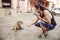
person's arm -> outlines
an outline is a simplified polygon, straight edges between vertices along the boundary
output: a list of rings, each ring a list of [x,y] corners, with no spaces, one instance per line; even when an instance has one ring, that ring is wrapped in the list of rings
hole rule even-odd
[[[36,17],[31,24],[31,25],[35,24],[38,20],[40,20],[41,17],[38,15],[41,15],[36,12],[35,16],[36,14]]]
[[[36,13],[36,15],[39,21],[41,19],[40,14]]]
[[[38,20],[38,18],[34,19],[33,22],[28,26],[31,26],[37,22]]]
[[[41,18],[40,15],[36,14],[38,15],[36,15],[39,20],[42,20],[48,23],[49,25],[51,23],[50,16],[46,13],[48,12],[44,11],[45,18]]]
[[[49,25],[51,22],[50,17],[47,13],[47,12],[44,11],[45,18],[41,19],[42,20],[48,23]]]

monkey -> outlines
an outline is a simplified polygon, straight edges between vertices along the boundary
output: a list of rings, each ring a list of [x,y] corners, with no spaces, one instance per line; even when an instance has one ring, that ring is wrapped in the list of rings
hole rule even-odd
[[[13,30],[17,31],[15,30],[20,30],[24,29],[20,26],[23,24],[23,21],[18,21],[14,24],[16,25],[13,25]]]

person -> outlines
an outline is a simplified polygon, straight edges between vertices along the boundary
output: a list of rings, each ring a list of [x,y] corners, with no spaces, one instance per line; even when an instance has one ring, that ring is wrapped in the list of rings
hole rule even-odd
[[[37,26],[40,27],[43,31],[44,35],[46,35],[47,30],[51,30],[55,28],[56,24],[55,19],[54,21],[54,16],[45,8],[40,5],[35,5],[35,9],[37,13],[36,14],[36,18],[29,26],[29,27],[33,25],[34,23],[36,27]],[[39,22],[37,21],[42,20]]]

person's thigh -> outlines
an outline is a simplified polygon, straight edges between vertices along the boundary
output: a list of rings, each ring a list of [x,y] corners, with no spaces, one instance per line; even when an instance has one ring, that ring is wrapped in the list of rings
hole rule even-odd
[[[44,27],[47,27],[47,23],[43,22],[45,21],[39,21],[41,22],[37,22],[36,21],[35,26],[39,26],[39,28],[41,23]]]
[[[55,28],[55,26],[51,24],[49,24],[49,30],[51,30]]]
[[[35,25],[35,26],[40,27],[40,22],[36,22]]]
[[[40,24],[44,26],[44,28],[45,26],[47,30],[51,30],[55,28],[52,24],[47,24],[46,22],[42,21],[40,22],[36,22],[35,25],[36,26],[40,27]]]
[[[48,24],[46,22],[42,21],[41,22],[40,24],[47,28]]]
[[[47,30],[51,30],[55,28],[55,26],[51,24],[47,24],[46,22],[42,21],[41,24],[45,27],[46,27]]]

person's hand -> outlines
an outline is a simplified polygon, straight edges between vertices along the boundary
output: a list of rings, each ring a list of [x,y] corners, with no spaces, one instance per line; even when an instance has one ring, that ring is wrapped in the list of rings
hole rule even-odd
[[[39,14],[40,13],[36,12],[35,15],[38,16]]]
[[[43,19],[39,16],[36,17],[40,20]]]
[[[42,19],[40,18],[42,17],[38,16],[39,19]]]
[[[36,14],[37,18],[40,19],[41,19],[40,14]]]
[[[33,25],[28,25],[28,27],[31,27]]]

